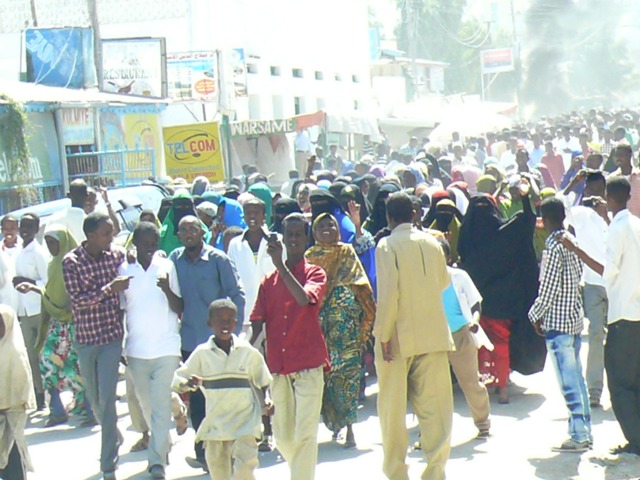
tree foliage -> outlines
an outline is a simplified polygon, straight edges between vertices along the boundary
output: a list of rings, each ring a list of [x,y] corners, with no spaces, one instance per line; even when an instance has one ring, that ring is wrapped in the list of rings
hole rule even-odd
[[[480,51],[485,49],[511,46],[511,41],[506,33],[476,18],[464,18],[467,0],[397,0],[397,6],[400,12],[400,22],[396,29],[396,36],[399,48],[407,53],[410,57],[414,55],[418,58],[445,62],[449,64],[445,72],[446,93],[480,93]],[[513,75],[507,74],[498,78],[492,90],[492,98],[512,98],[514,90]]]

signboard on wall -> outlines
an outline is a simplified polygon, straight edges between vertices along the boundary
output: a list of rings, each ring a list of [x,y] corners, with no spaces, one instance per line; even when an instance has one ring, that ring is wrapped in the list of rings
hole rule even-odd
[[[163,128],[163,137],[165,157],[166,173],[173,177],[181,177],[190,182],[198,176],[204,176],[213,182],[224,181],[224,163],[220,141],[219,124],[215,122],[209,122]]]
[[[480,52],[481,68],[482,73],[486,74],[506,72],[510,72],[514,70],[514,57],[512,48],[502,48],[498,49],[484,50]]]
[[[96,86],[96,78],[93,47],[93,33],[91,28],[71,27],[67,28],[29,28],[25,30],[27,81],[34,83],[67,88],[90,88]]]
[[[271,135],[294,132],[296,129],[296,121],[293,117],[288,119],[257,121],[251,121],[233,122],[230,124],[231,130],[231,135],[235,137],[248,136]]]
[[[95,132],[94,125],[94,118],[93,111],[88,108],[63,108],[61,112],[63,123],[63,136],[65,145],[90,145],[94,144]]]
[[[167,54],[167,68],[168,96],[173,99],[184,100],[216,100],[218,92],[217,60],[215,51],[196,51]]]
[[[163,98],[167,96],[165,38],[127,38],[125,39],[111,39],[102,41],[103,85],[103,91],[121,94]]]

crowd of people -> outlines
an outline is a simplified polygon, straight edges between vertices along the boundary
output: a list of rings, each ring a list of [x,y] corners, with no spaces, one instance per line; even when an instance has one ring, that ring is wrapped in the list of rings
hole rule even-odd
[[[509,373],[533,374],[542,371],[548,353],[569,413],[569,437],[554,449],[560,452],[585,452],[592,446],[591,409],[600,407],[606,373],[613,411],[628,442],[612,451],[640,455],[640,287],[636,273],[640,260],[640,173],[635,162],[640,140],[640,116],[633,111],[605,112],[591,110],[467,139],[455,131],[448,145],[413,138],[396,150],[370,143],[355,163],[342,159],[333,145],[324,159],[321,150],[306,160],[305,171],[293,170],[277,192],[266,175],[250,165],[226,186],[212,186],[205,177],[173,180],[158,212],[144,210],[123,248],[112,242],[119,226],[104,192],[108,213],[96,212],[96,197],[81,179],[71,183],[69,196],[73,205],[46,222],[43,246],[35,239],[41,224],[36,214],[2,218],[0,303],[0,479],[23,479],[32,467],[24,434],[28,411],[49,409],[48,428],[68,421],[70,415],[82,416],[82,426],[101,425],[100,471],[105,479],[114,479],[123,438],[117,427],[116,390],[122,365],[126,367],[127,397],[133,428],[142,435],[133,449],[147,451],[150,478],[165,479],[173,425],[181,436],[190,425],[197,431],[190,466],[209,471],[213,479],[254,478],[259,452],[277,448],[290,467],[292,479],[313,479],[317,460],[317,436],[320,419],[346,449],[357,447],[357,410],[370,372],[376,374],[379,390],[377,402],[384,456],[382,470],[389,479],[407,479],[407,400],[418,420],[421,447],[427,463],[423,479],[443,479],[450,450],[453,408],[451,370],[463,392],[481,440],[491,435],[490,392],[500,404],[509,403]],[[585,374],[579,357],[585,317],[588,321],[588,354]],[[60,394],[70,389],[73,403],[66,406]]]

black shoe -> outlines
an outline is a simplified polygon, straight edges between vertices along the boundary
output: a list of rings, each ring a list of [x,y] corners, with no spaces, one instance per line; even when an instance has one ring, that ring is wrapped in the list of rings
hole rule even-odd
[[[616,447],[610,450],[610,453],[614,455],[619,455],[623,453],[631,454],[635,455],[640,456],[640,447],[627,443],[627,444]]]

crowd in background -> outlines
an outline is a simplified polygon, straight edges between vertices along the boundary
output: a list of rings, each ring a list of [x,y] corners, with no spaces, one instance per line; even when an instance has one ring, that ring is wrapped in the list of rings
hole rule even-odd
[[[347,448],[356,448],[357,409],[368,380],[376,373],[380,390],[378,404],[384,452],[383,471],[390,479],[406,478],[404,417],[409,399],[420,423],[420,445],[428,462],[424,478],[443,478],[450,447],[452,407],[450,365],[466,398],[480,439],[490,435],[490,387],[501,404],[509,403],[509,373],[533,374],[542,371],[548,351],[569,411],[569,439],[556,448],[561,452],[582,452],[592,447],[590,409],[600,407],[606,370],[614,412],[628,443],[615,451],[640,455],[640,356],[639,352],[640,294],[636,274],[640,254],[640,171],[636,165],[640,141],[640,115],[634,111],[610,112],[591,110],[470,137],[454,131],[447,145],[413,137],[397,149],[365,140],[362,154],[353,162],[341,157],[338,145],[330,145],[326,157],[319,146],[277,191],[269,182],[269,174],[248,165],[227,186],[211,185],[206,178],[163,180],[170,193],[157,212],[145,210],[123,248],[111,244],[118,225],[104,193],[109,215],[95,212],[96,196],[81,180],[71,183],[71,207],[47,222],[43,246],[35,240],[40,221],[36,214],[2,218],[1,285],[0,367],[0,478],[24,478],[31,466],[23,432],[28,410],[49,408],[48,427],[68,422],[70,414],[82,416],[82,427],[100,424],[102,432],[101,470],[105,478],[114,478],[122,435],[118,430],[115,404],[120,362],[126,365],[127,399],[134,429],[142,435],[133,449],[149,451],[149,475],[164,479],[173,418],[178,435],[187,431],[187,415],[197,434],[190,465],[210,471],[212,478],[253,478],[259,451],[279,450],[290,466],[293,478],[313,478],[317,456],[317,431],[319,418]],[[579,357],[583,318],[588,318],[588,355],[585,373]],[[64,405],[60,392],[73,391],[73,405]]]

